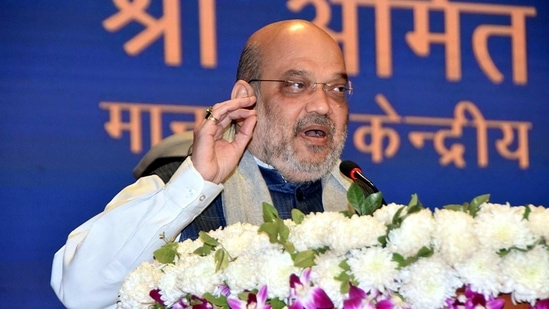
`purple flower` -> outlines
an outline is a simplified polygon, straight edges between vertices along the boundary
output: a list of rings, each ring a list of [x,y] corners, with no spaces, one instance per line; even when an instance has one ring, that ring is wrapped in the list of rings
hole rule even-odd
[[[333,303],[325,291],[321,288],[312,286],[310,279],[311,268],[305,269],[300,277],[294,274],[290,275],[290,294],[288,307],[291,309],[310,309],[333,308],[334,304]]]
[[[257,294],[250,293],[249,292],[247,302],[236,298],[228,298],[227,300],[230,308],[235,309],[271,309],[271,305],[267,304],[267,285],[263,285]]]
[[[149,296],[155,301],[164,306],[165,306],[165,304],[163,300],[161,298],[160,289],[154,289],[149,292]]]
[[[343,309],[360,309],[362,308],[367,309],[375,309],[375,307],[370,303],[366,297],[366,292],[363,290],[351,284],[349,291],[349,296],[343,303]]]
[[[395,305],[391,296],[383,295],[377,291],[373,291],[368,294],[363,290],[356,286],[350,283],[349,295],[348,299],[344,300],[343,305],[343,309],[393,309]]]
[[[549,309],[549,298],[542,300],[536,302],[535,306],[530,306],[530,308],[535,309]]]
[[[182,299],[181,299],[170,308],[174,309],[213,309],[214,307],[208,300],[192,295],[193,296],[188,296]]]
[[[486,297],[483,295],[475,292],[471,290],[470,286],[466,286],[465,292],[464,294],[465,298],[464,300],[459,297],[453,298],[447,300],[447,305],[448,309],[452,309],[463,308],[464,305],[466,309],[473,309],[479,307],[489,309],[499,309],[503,308],[505,301],[502,299],[497,299],[492,296]]]

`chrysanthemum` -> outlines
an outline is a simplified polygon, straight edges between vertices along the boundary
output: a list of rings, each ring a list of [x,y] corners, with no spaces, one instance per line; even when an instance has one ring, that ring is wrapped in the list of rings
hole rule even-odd
[[[513,250],[503,258],[502,265],[503,272],[505,279],[505,284],[507,288],[513,291],[513,298],[517,301],[533,302],[537,299],[549,298],[549,251],[543,246],[537,246],[531,250],[524,252],[517,250]]]
[[[485,249],[481,249],[468,259],[454,265],[455,268],[464,283],[469,285],[471,290],[484,295],[485,296],[497,296],[502,290],[503,281],[500,263],[500,257],[495,252]]]
[[[291,256],[286,252],[279,250],[267,250],[263,252],[263,254],[257,257],[257,263],[263,266],[256,268],[257,274],[258,285],[265,285],[269,286],[268,293],[269,298],[278,298],[283,299],[289,295],[289,279],[291,274],[299,273],[300,269],[294,266]]]
[[[477,237],[473,230],[474,222],[474,218],[466,213],[443,209],[436,209],[434,215],[436,225],[432,235],[433,239],[433,244],[435,248],[446,262],[451,265],[465,260],[478,250],[479,244]]]
[[[180,242],[177,243],[177,253],[181,256],[194,254],[194,251],[201,246],[202,246],[202,243],[198,241],[194,241],[190,239],[185,239],[184,241]]]
[[[375,219],[384,224],[385,225],[389,225],[392,221],[395,214],[399,209],[407,206],[403,205],[394,203],[390,203],[390,204],[382,206],[382,207],[375,211],[373,215]]]
[[[170,306],[176,303],[188,294],[180,288],[178,279],[182,272],[184,268],[177,267],[173,264],[167,264],[163,269],[163,273],[162,277],[158,280],[158,288],[160,291],[161,299],[165,305]]]
[[[422,258],[402,270],[400,274],[401,284],[399,291],[404,297],[407,303],[416,309],[425,309],[442,308],[445,304],[446,299],[455,295],[455,290],[463,285],[455,272],[437,256],[427,258]]]
[[[119,292],[119,297],[118,308],[125,309],[133,309],[138,308],[147,309],[154,301],[149,295],[150,291],[157,288],[158,280],[162,274],[161,267],[163,266],[153,263],[145,262],[140,265],[126,277]]]
[[[179,270],[177,279],[178,281],[178,286],[184,291],[191,294],[200,296],[206,292],[210,292],[214,290],[216,286],[220,285],[222,283],[220,273],[215,271],[215,263],[213,254],[204,257],[200,257],[185,265],[177,263],[176,266]]]
[[[350,250],[377,245],[379,245],[378,238],[386,233],[386,226],[370,216],[359,216],[355,215],[350,218],[344,217],[342,216],[340,219],[332,221],[328,227],[327,242],[329,247],[337,254],[344,254]]]
[[[481,246],[497,251],[501,249],[508,249],[514,247],[524,249],[535,242],[536,238],[534,234],[528,229],[526,220],[523,221],[524,207],[512,207],[508,204],[504,205],[487,203],[483,203],[481,208],[477,216],[474,229],[480,242]]]
[[[305,218],[301,224],[291,227],[289,240],[295,245],[297,251],[304,251],[308,249],[314,249],[324,247],[328,245],[328,235],[333,232],[328,228],[332,222],[343,219],[344,218],[343,214],[336,212],[325,212],[321,213],[316,213],[310,214]]]
[[[431,238],[433,230],[434,230],[435,222],[429,209],[423,209],[416,213],[412,214],[404,220],[400,227],[389,232],[387,247],[391,252],[395,252],[407,257],[415,255],[424,246],[429,247],[431,244]]]
[[[529,215],[527,223],[526,223],[528,227],[536,236],[541,237],[549,244],[549,229],[547,225],[549,221],[549,209],[542,206],[537,206],[529,205],[531,212]]]
[[[223,272],[223,278],[232,293],[239,293],[246,290],[252,290],[258,286],[258,281],[257,277],[258,269],[265,266],[258,264],[257,256],[250,254],[245,254],[231,262]]]
[[[312,267],[311,280],[315,286],[322,288],[328,295],[336,308],[341,308],[343,301],[343,295],[340,293],[341,281],[334,279],[344,270],[338,266],[342,262],[343,258],[332,253],[328,252],[317,257],[315,260],[316,265]]]
[[[276,246],[270,243],[268,236],[264,233],[258,233],[258,227],[254,225],[246,223],[236,223],[223,228],[209,232],[210,236],[218,240],[227,251],[233,259],[246,252],[253,251],[262,251],[263,249]]]
[[[395,279],[398,274],[398,264],[392,260],[392,253],[383,248],[375,247],[352,251],[352,256],[347,260],[352,272],[359,283],[360,288],[367,292],[376,291],[384,292],[387,290],[396,290],[397,286]]]

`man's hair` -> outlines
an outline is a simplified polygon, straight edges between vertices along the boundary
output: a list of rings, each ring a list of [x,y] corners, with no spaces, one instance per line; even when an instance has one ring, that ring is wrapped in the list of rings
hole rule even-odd
[[[247,82],[253,79],[259,79],[261,76],[261,68],[262,58],[259,45],[256,41],[253,43],[248,43],[243,50],[240,57],[238,66],[237,71],[236,80],[243,80]]]

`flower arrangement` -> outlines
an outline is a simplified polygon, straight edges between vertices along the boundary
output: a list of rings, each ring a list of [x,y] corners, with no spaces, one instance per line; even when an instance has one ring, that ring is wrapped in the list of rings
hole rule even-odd
[[[510,294],[513,303],[524,303],[531,308],[549,308],[549,209],[539,206],[514,206],[489,203],[487,194],[460,205],[448,205],[433,211],[424,207],[415,194],[407,206],[395,204],[381,205],[381,192],[365,197],[360,189],[353,185],[348,192],[349,210],[341,213],[329,212],[304,215],[295,209],[291,219],[281,220],[272,205],[263,204],[265,223],[259,226],[243,223],[234,224],[218,230],[200,233],[199,239],[180,242],[169,241],[154,253],[155,261],[143,263],[128,276],[120,289],[118,308],[254,308],[258,309],[369,308],[504,308],[503,294]]]

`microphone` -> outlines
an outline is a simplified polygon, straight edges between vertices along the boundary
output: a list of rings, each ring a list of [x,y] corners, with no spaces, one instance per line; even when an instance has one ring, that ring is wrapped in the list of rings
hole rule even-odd
[[[349,178],[365,192],[365,196],[375,193],[379,192],[376,186],[368,179],[362,174],[362,170],[360,168],[355,162],[349,160],[345,160],[341,162],[339,167],[342,174]],[[382,202],[383,206],[387,204],[383,198]]]

